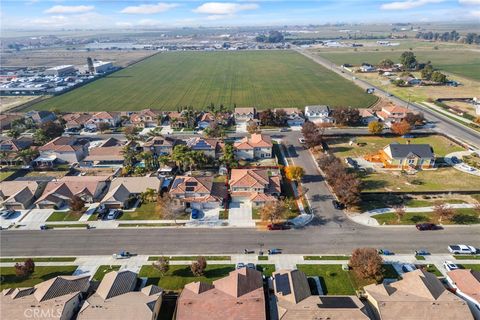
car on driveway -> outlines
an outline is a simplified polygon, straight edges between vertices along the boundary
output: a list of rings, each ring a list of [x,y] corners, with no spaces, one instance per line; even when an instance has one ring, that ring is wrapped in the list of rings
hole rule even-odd
[[[240,262],[238,264],[237,262],[236,269],[240,269],[246,267],[246,265],[244,263]]]
[[[120,210],[116,209],[111,209],[106,217],[107,220],[114,220],[118,218],[123,213]]]
[[[290,226],[284,223],[273,223],[275,224],[270,224],[267,226],[268,230],[287,230],[291,228]]]
[[[15,210],[7,209],[6,210],[2,210],[0,213],[0,216],[4,218],[5,219],[9,219],[14,215],[16,211]]]
[[[450,159],[453,164],[459,164],[461,162],[456,156],[452,156]]]
[[[455,245],[449,245],[448,248],[449,252],[453,254],[475,254],[477,251],[475,247],[462,244],[457,244]]]
[[[282,253],[282,249],[274,248],[270,249],[267,250],[269,251],[267,251],[269,255],[280,254]]]
[[[420,224],[416,224],[416,226],[417,230],[421,231],[432,230],[437,230],[441,229],[441,227],[435,224],[431,223],[422,223]]]
[[[402,265],[402,271],[406,273],[408,272],[412,272],[412,271],[416,270],[416,267],[412,264],[407,263]]]
[[[451,261],[446,261],[443,263],[443,267],[448,271],[452,271],[455,270],[460,269],[458,265],[457,265]]]
[[[424,249],[419,249],[421,250],[415,250],[415,255],[419,256],[423,256],[430,255],[430,251],[429,253],[428,251]]]
[[[342,210],[346,207],[343,204],[336,200],[332,200],[332,204],[335,209],[340,210]]]
[[[255,264],[253,263],[247,263],[246,267],[250,269],[256,269]]]

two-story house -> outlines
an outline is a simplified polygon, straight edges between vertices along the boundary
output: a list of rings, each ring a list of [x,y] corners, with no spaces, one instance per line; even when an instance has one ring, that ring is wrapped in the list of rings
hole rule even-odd
[[[274,109],[274,112],[277,112],[279,110],[283,110],[286,114],[287,118],[286,122],[289,127],[301,127],[305,122],[305,118],[303,114],[299,109],[295,108],[283,108],[279,109]]]
[[[316,123],[333,123],[334,119],[330,116],[331,112],[330,108],[326,105],[310,105],[312,106],[307,106],[305,107],[305,111],[304,113],[306,118],[310,121]]]
[[[217,208],[221,205],[226,193],[222,189],[221,183],[214,183],[214,180],[212,176],[177,176],[173,182],[169,194],[178,204],[182,204],[187,208],[204,209],[213,208]]]
[[[246,108],[235,108],[234,112],[234,116],[236,124],[244,124],[248,122],[250,120],[252,120],[256,118],[256,109],[253,107],[250,107]]]
[[[143,150],[147,152],[148,151],[152,152],[154,155],[158,156],[162,156],[171,154],[173,150],[173,148],[175,144],[175,140],[171,138],[167,138],[162,136],[157,136],[153,137],[150,137],[143,145]]]
[[[186,140],[186,145],[194,151],[198,151],[202,152],[207,156],[213,158],[217,158],[222,149],[222,142],[218,139],[210,139],[199,137],[194,137]]]
[[[142,128],[155,127],[156,127],[158,123],[162,118],[162,113],[159,111],[154,110],[150,109],[144,109],[139,112],[135,113],[133,113],[130,117],[130,121],[134,126]]]
[[[52,140],[46,144],[38,148],[40,156],[34,160],[35,165],[40,166],[53,166],[57,163],[68,163],[72,164],[81,161],[88,153],[88,149],[89,141],[85,139],[78,139],[73,137],[61,136]]]
[[[272,149],[273,145],[270,137],[262,134],[253,134],[249,137],[246,137],[234,143],[235,153],[237,159],[244,160],[251,160],[258,159],[271,158],[273,155]]]
[[[215,123],[216,119],[215,115],[209,112],[205,112],[207,113],[203,113],[198,122],[197,126],[201,129],[205,129],[209,127],[214,123]]]
[[[257,207],[263,205],[267,202],[276,201],[281,192],[280,179],[282,179],[278,170],[259,169],[232,169],[229,184],[232,201],[243,202],[250,201],[253,207]]]
[[[400,122],[405,119],[407,115],[413,113],[412,111],[406,108],[398,106],[388,106],[383,108],[375,114],[384,122],[387,127],[389,127],[394,123]]]
[[[104,111],[93,114],[91,118],[86,122],[85,127],[92,129],[98,129],[98,125],[101,123],[106,123],[111,127],[113,128],[118,126],[121,122],[121,118],[119,113],[117,112],[109,112]]]

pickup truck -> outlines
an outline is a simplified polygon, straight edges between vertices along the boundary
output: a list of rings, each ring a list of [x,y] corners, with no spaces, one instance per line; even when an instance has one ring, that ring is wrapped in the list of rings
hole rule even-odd
[[[448,248],[449,252],[455,254],[475,254],[477,251],[475,247],[462,244],[457,244],[455,245],[449,245]]]

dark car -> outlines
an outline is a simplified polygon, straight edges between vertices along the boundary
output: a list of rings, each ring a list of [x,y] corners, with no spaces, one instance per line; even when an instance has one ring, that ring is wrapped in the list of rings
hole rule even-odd
[[[460,161],[456,156],[452,156],[454,157],[451,157],[451,162],[454,164],[459,164],[460,162]]]
[[[340,210],[342,210],[346,207],[343,204],[336,200],[332,200],[332,204],[335,209]]]
[[[394,252],[391,251],[386,249],[379,249],[378,252],[379,254],[384,255],[394,255]]]
[[[273,223],[275,224],[270,224],[267,226],[268,230],[287,230],[291,228],[290,226],[284,223]]]
[[[200,216],[200,211],[197,209],[192,209],[191,216],[192,219],[198,219]]]
[[[281,254],[282,253],[282,249],[274,248],[272,249],[270,249],[267,251],[269,255],[277,254]]]
[[[441,227],[435,224],[431,223],[422,223],[420,224],[416,224],[416,226],[417,230],[421,231],[432,230],[437,230],[441,229]]]
[[[415,253],[415,255],[419,256],[423,256],[430,255],[430,251],[429,253],[426,249],[419,249],[421,250],[416,250]]]

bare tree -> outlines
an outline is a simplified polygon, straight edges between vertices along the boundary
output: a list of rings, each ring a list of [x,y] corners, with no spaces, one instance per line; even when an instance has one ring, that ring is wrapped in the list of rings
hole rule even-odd
[[[406,212],[404,207],[402,206],[395,206],[394,209],[394,214],[395,214],[397,218],[397,222],[400,223],[402,218],[405,216]]]
[[[269,202],[263,206],[260,213],[262,221],[269,221],[273,223],[279,220],[284,216],[286,209],[285,203],[283,201],[280,200],[276,201]]]
[[[157,270],[158,270],[161,275],[162,276],[163,276],[168,272],[169,268],[169,259],[166,257],[162,256],[156,261],[152,263],[153,267]]]
[[[356,274],[360,277],[364,279],[373,279],[377,281],[381,280],[382,276],[382,268],[383,260],[375,248],[356,248],[353,252],[349,262],[349,265]]]
[[[205,257],[201,256],[200,255],[197,259],[197,261],[192,262],[191,266],[191,270],[192,274],[198,277],[203,275],[207,266],[207,262]]]
[[[456,212],[445,203],[438,203],[434,206],[433,210],[434,214],[438,217],[439,224],[440,222],[441,224],[444,219],[447,220],[451,219],[452,217],[455,213]]]

